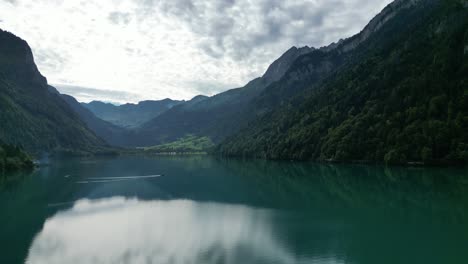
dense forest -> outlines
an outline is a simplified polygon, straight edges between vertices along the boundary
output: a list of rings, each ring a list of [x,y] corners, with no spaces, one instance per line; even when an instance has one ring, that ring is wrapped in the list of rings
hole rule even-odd
[[[373,161],[400,164],[410,162],[438,163],[443,162],[463,163],[468,161],[468,24],[467,5],[461,1],[441,1],[436,7],[419,14],[413,9],[400,11],[395,18],[388,22],[386,28],[400,28],[400,34],[386,35],[384,29],[379,38],[391,38],[385,45],[376,45],[367,51],[363,57],[342,67],[315,89],[308,89],[277,110],[252,123],[248,127],[219,146],[218,151],[225,155],[266,158],[335,161]],[[408,19],[417,20],[409,24]]]
[[[33,162],[30,156],[23,151],[18,147],[6,144],[0,143],[0,176],[9,171],[24,169],[32,169],[34,166]]]
[[[173,142],[150,147],[143,148],[146,153],[202,153],[206,153],[214,147],[214,144],[209,137],[199,137],[192,135],[188,135],[178,140]]]

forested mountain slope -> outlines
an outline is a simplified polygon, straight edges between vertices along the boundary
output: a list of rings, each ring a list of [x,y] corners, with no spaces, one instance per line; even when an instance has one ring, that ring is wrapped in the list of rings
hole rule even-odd
[[[77,115],[58,94],[50,91],[46,78],[40,74],[35,64],[31,50],[27,43],[23,40],[6,31],[0,30],[0,140],[8,144],[21,145],[27,150],[34,153],[58,151],[94,151],[106,145],[103,141],[87,128]]]
[[[130,145],[144,146],[155,145],[176,140],[188,135],[207,136],[215,142],[219,142],[227,136],[232,134],[249,121],[257,117],[246,111],[251,101],[259,95],[267,86],[281,78],[295,60],[298,57],[314,50],[308,47],[299,48],[293,47],[274,62],[271,65],[262,77],[253,80],[243,87],[229,90],[211,97],[206,97],[200,96],[182,104],[178,105],[143,125],[141,127],[132,138],[135,140]]]
[[[312,90],[310,85],[295,98],[282,103],[282,107],[266,115],[220,145],[218,149],[221,154],[228,155],[284,159],[348,161],[352,160],[383,161],[390,163],[405,163],[409,161],[440,162],[468,162],[468,5],[466,0],[447,0],[443,1],[423,0],[397,1],[392,5],[409,4],[411,8],[385,9],[391,14],[378,32],[371,35],[363,49],[357,48],[358,55],[346,63]]]
[[[136,138],[140,140],[136,145],[145,145],[171,141],[189,134],[209,137],[215,142],[220,142],[249,124],[286,104],[294,97],[300,101],[299,95],[305,90],[311,90],[321,85],[322,81],[349,64],[362,59],[368,51],[380,46],[391,44],[394,39],[385,35],[398,35],[401,28],[387,26],[388,22],[394,21],[397,13],[414,9],[415,4],[421,2],[417,0],[397,0],[389,5],[379,14],[358,34],[352,37],[319,49],[305,47],[300,49],[293,47],[272,64],[263,76],[252,81],[244,87],[228,91],[209,98],[189,108],[182,105],[171,110],[143,125]],[[420,6],[431,5],[434,1],[425,0]]]
[[[314,50],[299,57],[293,62],[283,76],[264,90],[253,102],[251,111],[261,115],[277,109],[280,105],[289,103],[294,96],[296,104],[300,102],[301,96],[297,96],[304,92],[321,86],[323,81],[332,75],[338,72],[352,64],[363,60],[368,53],[383,46],[393,45],[399,36],[412,25],[418,22],[419,16],[424,16],[428,10],[431,10],[437,2],[437,0],[395,0],[387,6],[369,22],[361,32],[349,38],[340,40],[327,46]]]
[[[73,97],[65,94],[61,94],[62,99],[72,108],[85,123],[95,134],[104,140],[109,144],[115,146],[120,146],[125,144],[123,143],[127,140],[128,130],[101,119],[95,116],[91,111],[86,108],[81,104]]]

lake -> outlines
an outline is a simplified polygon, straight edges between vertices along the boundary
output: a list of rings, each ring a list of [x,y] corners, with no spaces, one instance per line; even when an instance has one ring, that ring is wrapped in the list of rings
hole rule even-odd
[[[452,264],[468,263],[468,171],[464,168],[413,168],[360,165],[330,165],[310,163],[222,159],[206,156],[181,157],[130,157],[87,159],[74,159],[54,161],[30,174],[9,175],[0,179],[0,263],[71,263],[129,263],[186,264],[287,263],[338,264],[342,263],[371,264],[419,263],[424,264]]]

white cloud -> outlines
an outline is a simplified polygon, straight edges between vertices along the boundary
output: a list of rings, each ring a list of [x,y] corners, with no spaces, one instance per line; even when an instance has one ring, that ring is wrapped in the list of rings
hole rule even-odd
[[[391,0],[303,0],[293,1],[271,0],[220,0],[216,1],[200,0],[109,0],[91,1],[69,0],[0,0],[0,27],[10,31],[28,41],[32,48],[39,68],[48,79],[50,83],[89,87],[135,94],[130,100],[173,98],[178,99],[188,99],[201,93],[210,95],[231,88],[241,86],[264,72],[270,63],[293,45],[323,46],[344,37],[348,37],[362,29],[368,21]],[[126,101],[130,98],[112,97],[106,101]]]
[[[117,104],[124,102],[132,102],[139,101],[140,97],[139,95],[131,92],[123,91],[108,90],[102,88],[98,89],[94,88],[84,87],[69,85],[52,85],[63,94],[72,95],[76,98],[79,98],[81,102],[101,101],[106,102]]]
[[[251,208],[246,206],[196,202],[183,200],[167,201],[143,201],[116,197],[101,200],[81,200],[76,202],[71,209],[63,211],[48,219],[40,233],[36,236],[28,253],[26,263],[48,264],[63,263],[94,263],[98,264],[119,263],[158,263],[163,264],[202,263],[224,263],[228,264],[243,263],[247,259],[265,263],[344,263],[335,256],[317,255],[314,259],[296,255],[283,245],[282,237],[277,235],[273,222],[274,211]]]

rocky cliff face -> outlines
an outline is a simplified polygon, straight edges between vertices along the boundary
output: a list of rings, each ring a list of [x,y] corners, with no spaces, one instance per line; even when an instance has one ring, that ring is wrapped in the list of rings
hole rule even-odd
[[[17,37],[11,33],[0,29],[0,70],[3,75],[8,77],[13,80],[23,83],[32,83],[41,85],[47,82],[46,78],[40,74],[34,60],[31,49],[25,41]]]
[[[291,48],[286,52],[278,59],[271,64],[265,73],[262,77],[265,81],[265,84],[268,85],[272,83],[281,79],[288,70],[293,62],[300,56],[311,52],[315,50],[315,48],[310,48],[307,46],[299,48],[295,47]]]

